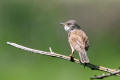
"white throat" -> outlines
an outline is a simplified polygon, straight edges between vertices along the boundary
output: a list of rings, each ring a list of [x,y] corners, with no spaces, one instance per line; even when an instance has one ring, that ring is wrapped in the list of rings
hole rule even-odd
[[[70,29],[71,28],[65,25],[64,27],[65,31],[69,31]]]

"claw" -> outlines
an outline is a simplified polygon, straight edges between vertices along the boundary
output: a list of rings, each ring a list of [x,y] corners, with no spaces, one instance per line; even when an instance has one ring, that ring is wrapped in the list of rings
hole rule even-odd
[[[70,61],[74,62],[74,57],[70,55],[69,58],[70,56]]]

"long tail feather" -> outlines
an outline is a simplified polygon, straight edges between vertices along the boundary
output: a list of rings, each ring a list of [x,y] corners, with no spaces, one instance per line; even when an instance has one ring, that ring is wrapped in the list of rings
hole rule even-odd
[[[80,61],[83,63],[90,63],[89,59],[85,50],[81,50],[79,51]]]

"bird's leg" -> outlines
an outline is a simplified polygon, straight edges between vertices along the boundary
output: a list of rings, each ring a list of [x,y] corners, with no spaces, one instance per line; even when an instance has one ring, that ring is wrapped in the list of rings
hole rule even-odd
[[[74,53],[74,49],[72,47],[72,53],[68,56],[70,57],[70,61],[74,61],[74,57],[72,56]]]
[[[75,53],[73,52],[68,56],[73,57],[72,55]]]

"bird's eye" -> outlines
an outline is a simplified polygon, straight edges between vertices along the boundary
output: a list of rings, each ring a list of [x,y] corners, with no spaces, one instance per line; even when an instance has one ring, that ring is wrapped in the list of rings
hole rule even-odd
[[[71,23],[67,23],[67,25],[71,25]]]

